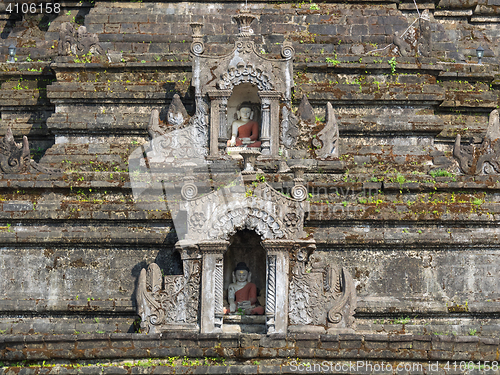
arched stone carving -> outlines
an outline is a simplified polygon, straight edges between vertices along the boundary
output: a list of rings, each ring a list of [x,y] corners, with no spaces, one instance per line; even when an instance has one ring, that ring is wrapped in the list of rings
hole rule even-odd
[[[252,63],[239,62],[236,66],[229,66],[228,71],[222,74],[221,79],[217,82],[217,87],[222,90],[231,90],[236,86],[243,83],[250,83],[257,86],[260,91],[269,91],[274,90],[274,86],[269,75],[265,73],[260,67],[254,67]]]
[[[263,240],[274,239],[295,239],[303,237],[303,224],[305,213],[308,208],[307,203],[285,196],[271,187],[266,183],[257,184],[252,193],[240,191],[234,191],[230,188],[224,188],[187,202],[187,221],[188,227],[186,238],[191,241],[198,241],[219,239],[228,240],[232,234],[241,229],[248,229],[255,230]]]
[[[212,229],[210,232],[210,238],[220,238],[227,239],[238,230],[247,229],[254,230],[264,239],[272,239],[283,238],[285,235],[283,228],[284,224],[278,219],[271,214],[262,209],[250,207],[241,207],[226,212],[217,217],[216,221],[212,225]]]
[[[241,11],[235,18],[240,26],[240,32],[236,40],[232,52],[223,56],[212,56],[205,54],[201,25],[197,23],[192,25],[193,29],[193,42],[191,48],[191,55],[193,59],[193,73],[192,84],[195,90],[195,98],[204,98],[208,93],[210,118],[209,127],[204,128],[204,134],[209,136],[209,154],[214,157],[226,154],[228,128],[227,113],[227,101],[235,87],[243,83],[249,83],[257,87],[261,98],[263,120],[261,125],[262,155],[273,157],[278,157],[280,136],[280,108],[285,106],[291,114],[291,95],[294,84],[293,79],[293,67],[292,60],[296,54],[290,42],[284,42],[282,48],[282,59],[269,59],[257,50],[254,43],[249,37],[250,24],[256,17]]]

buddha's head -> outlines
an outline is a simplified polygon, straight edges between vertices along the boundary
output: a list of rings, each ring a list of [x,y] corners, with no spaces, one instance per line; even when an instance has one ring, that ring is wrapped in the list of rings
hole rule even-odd
[[[243,120],[247,120],[251,118],[252,113],[252,109],[249,107],[243,107],[238,111],[239,117],[239,118]]]
[[[248,267],[245,262],[239,262],[236,267],[234,271],[234,277],[237,282],[242,282],[249,281],[250,271]]]
[[[244,102],[239,105],[239,106],[236,113],[237,118],[243,120],[249,120],[254,118],[254,112],[253,107],[254,105],[250,102]]]

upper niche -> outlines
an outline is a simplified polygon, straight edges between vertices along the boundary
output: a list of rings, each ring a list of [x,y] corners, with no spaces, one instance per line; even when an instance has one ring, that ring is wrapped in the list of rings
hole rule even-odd
[[[193,76],[192,81],[195,91],[199,131],[203,134],[199,137],[206,139],[210,156],[225,155],[236,108],[243,102],[260,103],[260,128],[261,154],[276,157],[281,143],[279,139],[284,139],[290,127],[291,105],[291,91],[293,87],[293,63],[294,51],[290,43],[284,42],[281,53],[283,59],[269,59],[259,53],[250,37],[253,33],[249,26],[256,17],[245,11],[234,17],[239,26],[239,32],[232,52],[223,56],[214,56],[206,55],[201,31],[203,24],[193,23],[193,42],[191,46],[191,52],[193,59]],[[209,123],[205,120],[210,113]]]

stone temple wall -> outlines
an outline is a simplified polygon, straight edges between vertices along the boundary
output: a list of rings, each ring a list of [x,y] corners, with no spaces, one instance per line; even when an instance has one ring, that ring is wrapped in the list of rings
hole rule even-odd
[[[248,7],[258,18],[253,24],[255,46],[267,58],[279,57],[283,41],[291,41],[295,50],[293,109],[298,108],[304,95],[313,107],[312,118],[300,124],[294,145],[283,156],[289,164],[304,163],[310,211],[303,225],[308,237],[316,240],[317,252],[325,261],[344,266],[352,275],[357,292],[356,335],[352,337],[300,337],[308,351],[291,336],[277,337],[272,351],[265,338],[241,335],[224,339],[200,336],[171,338],[183,350],[148,351],[164,339],[155,336],[152,343],[140,344],[134,293],[141,269],[155,261],[165,274],[182,274],[182,263],[173,246],[178,240],[170,212],[153,202],[146,208],[134,203],[129,172],[129,155],[149,142],[148,125],[152,109],[158,109],[163,122],[175,93],[179,95],[190,116],[195,111],[190,54],[192,22],[202,22],[206,53],[222,55],[231,52],[238,28],[232,18],[245,4],[229,2],[123,2],[97,1],[63,1],[60,14],[9,14],[7,2],[0,3],[0,136],[4,137],[10,128],[18,144],[27,135],[33,165],[30,171],[7,171],[0,163],[0,364],[23,366],[41,360],[112,361],[176,356],[225,358],[251,366],[255,361],[277,366],[290,363],[288,358],[404,360],[417,362],[459,360],[498,360],[500,325],[499,170],[494,168],[498,150],[493,150],[493,162],[471,173],[452,155],[457,134],[461,136],[463,146],[480,148],[499,103],[499,13],[494,2],[442,0],[414,5],[412,1],[345,2],[249,2]],[[339,127],[339,158],[318,159],[314,140],[325,126],[326,102],[332,103]],[[100,47],[81,53],[61,53],[64,23],[85,25],[88,33],[96,33]],[[292,172],[279,173],[277,161],[256,162],[268,184],[287,194],[294,184]],[[208,192],[215,183],[202,176],[196,183],[200,193]],[[17,45],[17,64],[5,63],[10,43]],[[103,341],[92,351],[80,351],[90,339]],[[276,373],[277,369],[242,368],[236,371]],[[66,347],[71,340],[72,351],[58,356],[52,349]],[[481,64],[477,64],[476,47],[486,50]],[[47,334],[65,334],[55,345]],[[239,349],[221,351],[225,345]]]

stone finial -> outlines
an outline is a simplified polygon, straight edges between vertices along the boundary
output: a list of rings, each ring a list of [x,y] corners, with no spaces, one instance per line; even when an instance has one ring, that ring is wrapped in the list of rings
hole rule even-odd
[[[26,173],[30,171],[30,154],[29,143],[27,137],[23,135],[22,145],[16,143],[14,139],[13,134],[10,128],[8,128],[5,137],[0,140],[0,171],[6,173]]]
[[[188,118],[188,114],[178,94],[175,94],[171,103],[170,103],[167,115],[167,123],[175,126],[179,126],[184,124]]]
[[[190,24],[190,25],[192,29],[192,36],[195,37],[202,37],[204,36],[202,32],[203,23],[195,22],[191,23]]]
[[[299,201],[302,201],[306,199],[308,195],[308,190],[304,183],[305,182],[304,177],[304,172],[308,168],[304,165],[297,164],[290,167],[294,174],[294,186],[291,191],[291,197]]]
[[[183,184],[181,191],[181,195],[183,199],[188,200],[192,200],[196,198],[198,194],[198,190],[195,184],[194,169],[198,164],[191,162],[186,162],[181,165],[184,171]]]
[[[251,29],[251,24],[254,20],[258,18],[258,17],[251,14],[249,10],[242,10],[239,14],[233,17],[233,19],[237,22],[238,26],[239,34],[241,36],[247,37],[253,35],[254,32],[252,28]]]
[[[312,142],[315,148],[315,152],[318,158],[322,159],[331,158],[331,157],[335,158],[339,157],[338,143],[339,141],[339,133],[338,124],[334,113],[333,108],[330,102],[327,102],[327,108],[326,113],[327,121],[325,126],[316,136]]]
[[[313,109],[305,93],[302,97],[299,107],[296,114],[301,120],[307,123],[313,123],[316,121],[316,117],[314,113]]]
[[[192,33],[193,41],[191,45],[190,50],[193,55],[198,56],[202,55],[205,49],[205,47],[203,41],[203,36],[202,31],[203,23],[194,22],[190,24],[190,25],[192,29]]]

